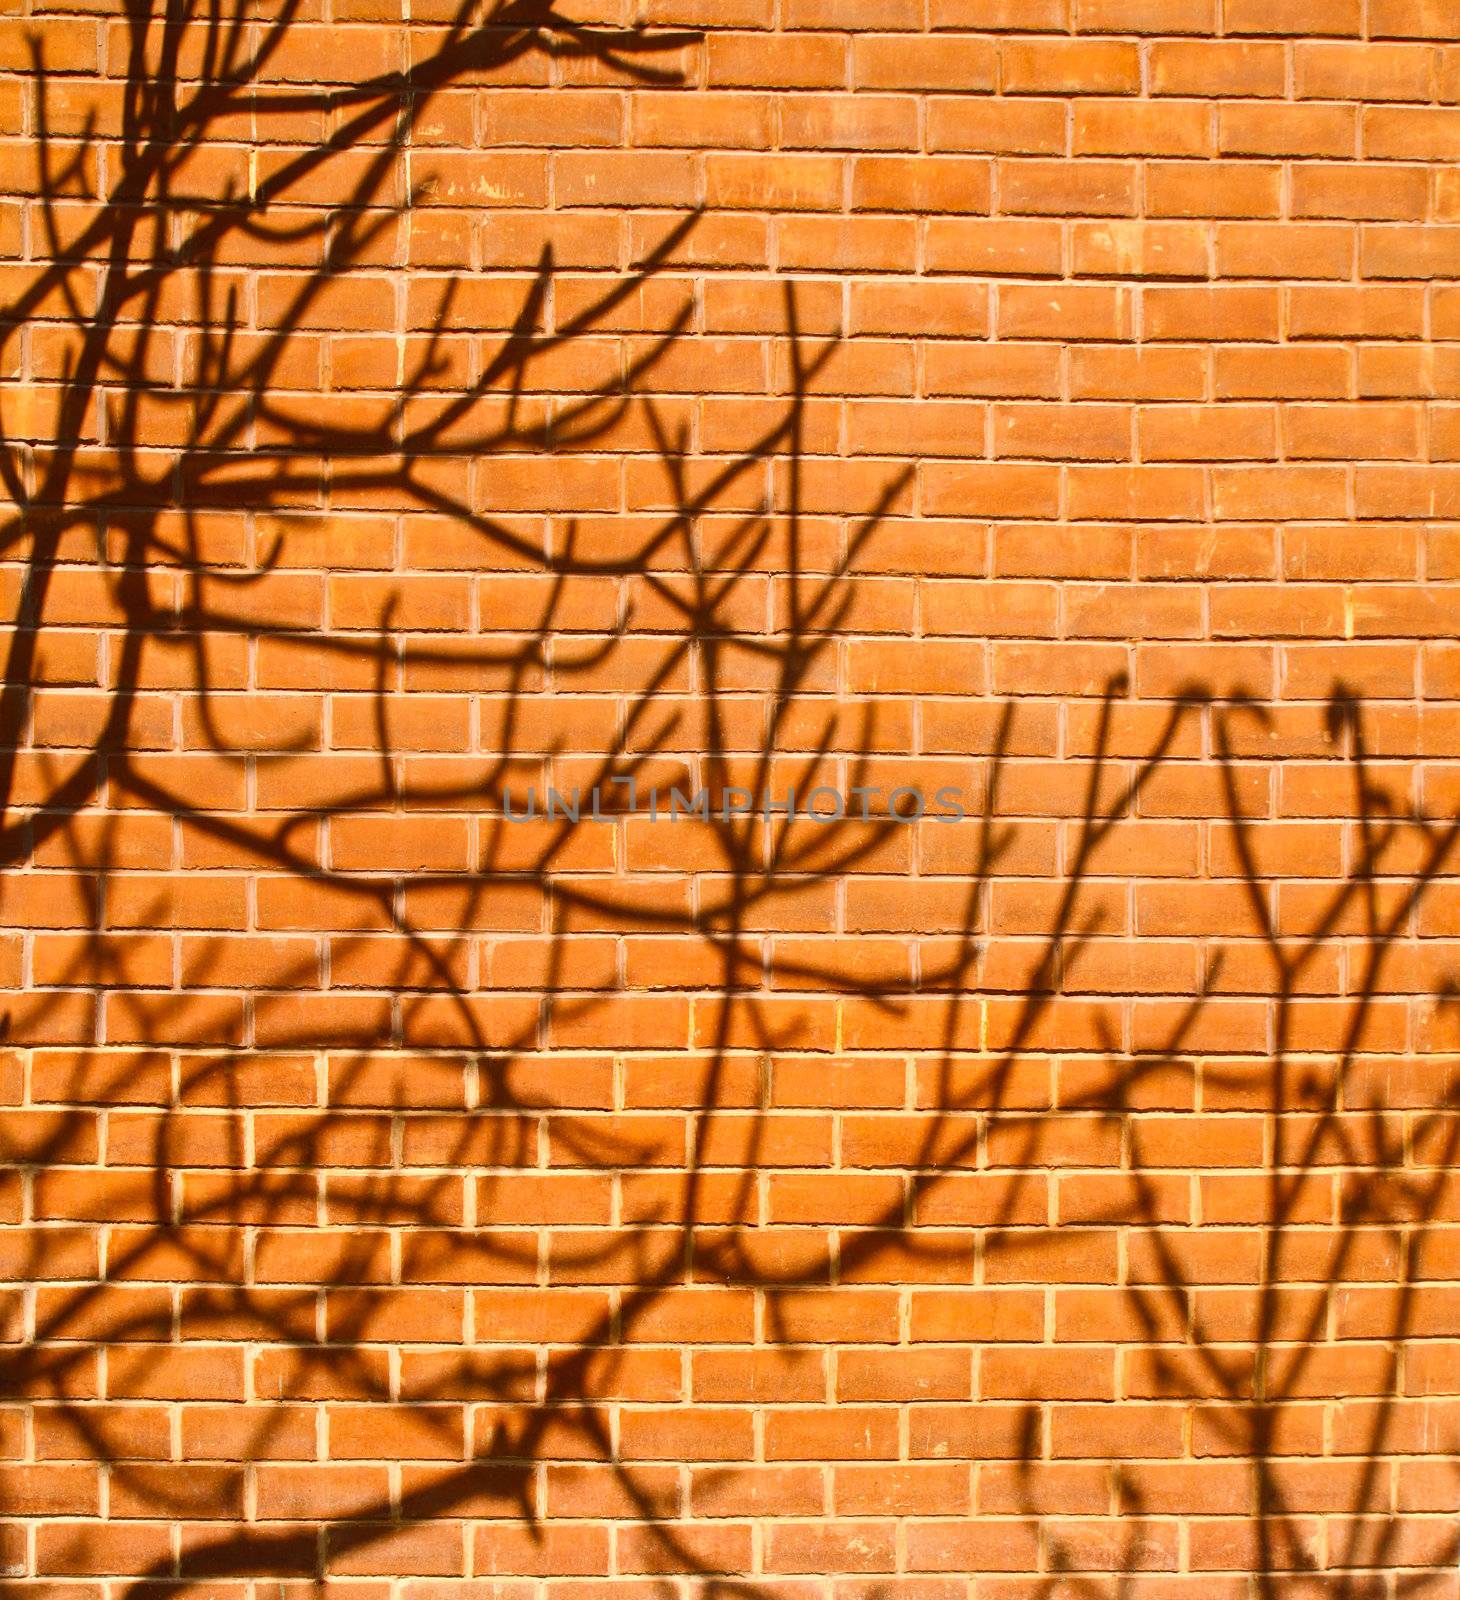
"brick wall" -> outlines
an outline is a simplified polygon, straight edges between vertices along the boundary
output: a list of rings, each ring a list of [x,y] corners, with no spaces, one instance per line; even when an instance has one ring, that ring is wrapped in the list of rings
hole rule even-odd
[[[1453,1001],[1460,931],[1460,8],[1446,0],[570,0],[452,9],[451,0],[174,0],[11,0],[0,43],[4,681],[0,688],[0,1221],[0,1558],[18,1593],[62,1600],[297,1600],[321,1584],[341,1600],[1131,1600],[1455,1597],[1460,1499],[1460,1038]],[[821,786],[818,819],[762,806]],[[913,816],[941,788],[965,816]],[[667,816],[676,789],[709,814]]]

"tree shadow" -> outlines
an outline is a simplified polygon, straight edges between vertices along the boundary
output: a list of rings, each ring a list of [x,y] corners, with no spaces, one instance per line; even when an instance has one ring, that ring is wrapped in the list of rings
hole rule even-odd
[[[1455,1560],[1453,1422],[1441,1411],[1456,1200],[1445,898],[1456,828],[1399,803],[1375,777],[1358,701],[1335,692],[1332,767],[1350,774],[1342,860],[1274,865],[1250,792],[1251,729],[1265,712],[1190,685],[1134,734],[1113,681],[1070,752],[1079,790],[1032,802],[1021,701],[957,755],[914,759],[905,694],[844,694],[847,640],[907,641],[879,621],[876,546],[906,489],[892,478],[850,523],[806,511],[807,442],[838,339],[804,332],[787,286],[778,384],[705,427],[688,211],[607,288],[541,252],[530,271],[391,278],[454,170],[416,171],[452,90],[575,63],[668,92],[692,34],[577,25],[544,3],[462,8],[409,66],[322,88],[298,58],[302,5],[240,5],[120,17],[121,95],[79,118],[35,50],[36,193],[43,248],[0,321],[26,379],[5,414],[6,558],[18,567],[0,708],[0,914],[28,940],[9,984],[5,1390],[30,1412],[27,1454],[5,1481],[7,1560],[25,1578],[122,1577],[121,1593],[230,1578],[662,1576],[708,1595],[764,1595],[818,1571],[864,1573],[866,1594],[925,1593],[934,1575],[1009,1574],[1009,1593],[1140,1593],[1148,1574],[1229,1572],[1269,1593],[1439,1590]],[[1173,948],[1140,941],[1153,818],[1207,821],[1220,905],[1166,884]],[[905,820],[883,799],[827,823],[728,799],[926,786],[929,771],[978,803],[963,821]],[[245,126],[258,161],[230,172],[228,138]],[[676,796],[705,792],[704,815],[670,820]],[[527,790],[557,806],[523,820]]]

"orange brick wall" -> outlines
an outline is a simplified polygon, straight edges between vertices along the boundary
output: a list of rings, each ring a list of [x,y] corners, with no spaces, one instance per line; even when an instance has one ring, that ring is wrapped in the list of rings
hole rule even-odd
[[[18,1595],[57,1600],[444,1600],[1456,1600],[1460,1503],[1460,876],[1460,4],[1422,0],[569,0],[217,0],[10,0],[0,32],[0,571],[5,629],[0,707],[0,1563]],[[816,787],[866,801],[837,820],[761,809]],[[507,817],[549,789],[601,793],[572,816]],[[902,790],[954,790],[964,817],[913,817]],[[673,789],[707,794],[709,816],[666,816]]]

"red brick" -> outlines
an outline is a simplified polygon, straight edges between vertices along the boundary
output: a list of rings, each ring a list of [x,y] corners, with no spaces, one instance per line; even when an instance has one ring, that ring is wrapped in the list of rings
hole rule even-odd
[[[1133,93],[1139,88],[1139,58],[1135,44],[1088,40],[1007,41],[1001,49],[1001,86],[1006,93]]]
[[[991,91],[996,87],[997,49],[989,39],[950,37],[919,37],[862,35],[853,39],[853,81],[855,88],[911,91],[929,94],[940,89],[966,92],[978,90]]]
[[[855,160],[851,178],[851,208],[860,211],[981,213],[989,210],[991,187],[990,162],[972,157],[948,156],[923,157],[869,156]]]

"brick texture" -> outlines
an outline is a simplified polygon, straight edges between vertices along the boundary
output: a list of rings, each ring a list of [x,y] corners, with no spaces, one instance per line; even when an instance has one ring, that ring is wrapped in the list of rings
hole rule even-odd
[[[1450,0],[488,0],[10,1],[0,39],[0,645],[0,1569],[36,1600],[712,1600],[1456,1600],[1460,1499],[1460,179],[1460,9]],[[820,819],[754,809],[791,789],[822,791]],[[962,820],[923,815],[903,789],[957,794]],[[708,816],[671,816],[672,791],[706,792]]]

